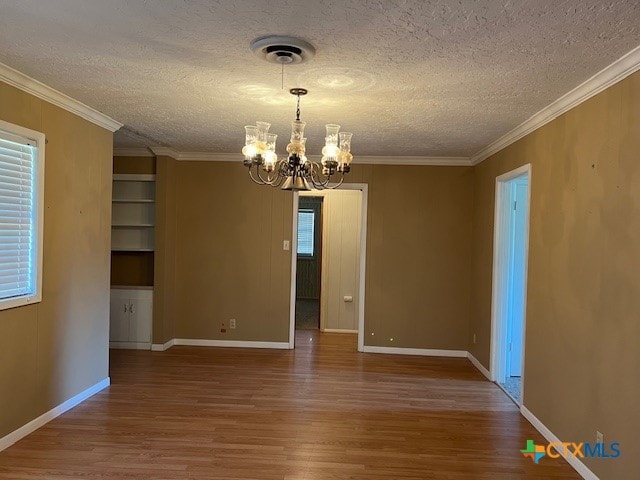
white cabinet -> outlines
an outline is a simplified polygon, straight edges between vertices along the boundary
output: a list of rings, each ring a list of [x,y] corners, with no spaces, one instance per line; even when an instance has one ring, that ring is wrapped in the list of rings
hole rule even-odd
[[[112,251],[153,251],[155,247],[154,243],[155,207],[155,174],[113,174],[112,222]]]
[[[111,292],[110,311],[110,348],[151,349],[153,305],[153,290],[149,288],[113,288]]]

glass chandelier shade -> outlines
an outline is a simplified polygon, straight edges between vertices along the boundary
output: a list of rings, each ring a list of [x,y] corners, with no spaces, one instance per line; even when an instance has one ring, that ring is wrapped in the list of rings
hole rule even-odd
[[[269,133],[270,124],[266,122],[256,122],[256,125],[245,126],[245,145],[242,150],[244,157],[244,165],[248,167],[250,177],[255,183],[277,187],[287,190],[333,189],[338,187],[343,183],[345,174],[349,173],[353,157],[350,151],[352,133],[339,132],[340,126],[335,124],[326,124],[326,135],[320,164],[309,161],[306,155],[306,140],[304,136],[305,122],[300,119],[300,96],[308,93],[304,88],[290,89],[290,93],[297,96],[297,104],[296,119],[292,123],[291,137],[286,149],[288,155],[286,159],[279,160],[276,151],[277,134]]]

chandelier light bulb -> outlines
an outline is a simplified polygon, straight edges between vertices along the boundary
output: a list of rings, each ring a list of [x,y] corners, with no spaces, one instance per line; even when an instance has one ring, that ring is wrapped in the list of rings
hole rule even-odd
[[[337,146],[333,145],[325,145],[327,146],[323,147],[322,152],[323,156],[330,157],[328,158],[333,158],[337,157],[339,150]]]

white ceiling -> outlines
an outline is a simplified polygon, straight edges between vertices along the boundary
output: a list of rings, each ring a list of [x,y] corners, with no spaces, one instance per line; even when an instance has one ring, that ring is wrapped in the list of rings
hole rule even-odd
[[[302,101],[302,119],[307,121],[308,151],[320,150],[325,123],[338,123],[353,134],[354,155],[470,156],[640,44],[640,1],[553,0],[365,1],[223,0],[0,0],[0,61],[126,124],[116,135],[117,147],[164,145],[181,151],[238,152],[243,142],[243,126],[259,120],[272,121],[272,131],[280,134],[279,149],[283,151],[295,110],[295,99],[281,89],[281,68],[261,61],[250,52],[249,42],[257,37],[270,34],[297,35],[316,46],[317,56],[307,64],[285,67],[285,89],[299,85],[311,91]]]

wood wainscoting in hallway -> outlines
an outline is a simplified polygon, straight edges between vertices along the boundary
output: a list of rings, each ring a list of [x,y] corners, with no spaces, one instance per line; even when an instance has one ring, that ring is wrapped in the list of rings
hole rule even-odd
[[[77,479],[232,480],[415,480],[432,479],[463,480],[566,479],[581,478],[563,459],[543,458],[538,466],[521,454],[527,439],[547,443],[519,413],[513,402],[494,384],[486,380],[466,359],[356,353],[356,335],[299,331],[295,351],[197,347],[174,347],[165,352],[111,350],[111,387],[58,418],[0,454],[0,479]]]

